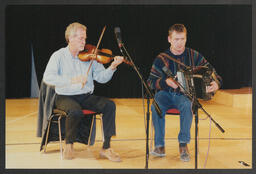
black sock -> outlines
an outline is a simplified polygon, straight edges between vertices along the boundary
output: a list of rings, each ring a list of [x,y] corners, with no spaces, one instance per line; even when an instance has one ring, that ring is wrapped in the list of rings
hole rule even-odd
[[[103,144],[103,149],[107,149],[110,148],[110,141],[111,137],[105,137],[105,140]]]
[[[186,147],[187,143],[180,143],[179,146],[182,147]]]

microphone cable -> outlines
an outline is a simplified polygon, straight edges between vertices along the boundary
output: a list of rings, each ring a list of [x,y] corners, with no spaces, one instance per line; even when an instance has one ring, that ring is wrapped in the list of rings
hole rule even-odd
[[[144,87],[142,82],[141,84],[142,92],[141,90],[142,94],[142,102],[143,110],[144,120],[145,134],[147,133],[146,129],[147,131],[146,118],[145,104],[144,90]]]
[[[208,139],[208,146],[206,155],[204,164],[203,168],[207,167],[206,166],[209,154],[210,148],[211,133],[211,126],[212,120],[210,119],[208,118],[210,117],[206,117],[198,120],[205,120],[209,119],[209,133],[208,136],[209,134]]]

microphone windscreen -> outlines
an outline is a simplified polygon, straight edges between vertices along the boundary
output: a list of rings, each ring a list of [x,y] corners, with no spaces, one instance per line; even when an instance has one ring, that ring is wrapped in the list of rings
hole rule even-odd
[[[114,30],[115,33],[120,33],[121,32],[120,27],[115,27]]]

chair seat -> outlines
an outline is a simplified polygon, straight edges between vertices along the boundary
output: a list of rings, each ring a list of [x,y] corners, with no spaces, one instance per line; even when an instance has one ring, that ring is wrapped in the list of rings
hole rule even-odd
[[[98,114],[98,113],[91,110],[88,110],[84,109],[82,110],[85,115],[94,114]]]
[[[91,110],[84,109],[82,110],[84,115],[98,114],[100,114],[96,112]],[[63,111],[58,109],[54,109],[53,112],[53,113],[57,114],[61,114],[66,116],[67,115],[66,112]]]
[[[166,114],[170,114],[179,115],[180,113],[178,109],[172,108],[168,110],[167,109]]]

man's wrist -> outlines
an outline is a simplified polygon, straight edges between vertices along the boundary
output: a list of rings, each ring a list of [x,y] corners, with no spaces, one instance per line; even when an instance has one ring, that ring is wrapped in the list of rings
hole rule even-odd
[[[117,66],[112,65],[110,66],[111,70],[115,70]]]

